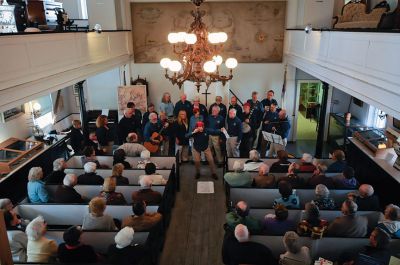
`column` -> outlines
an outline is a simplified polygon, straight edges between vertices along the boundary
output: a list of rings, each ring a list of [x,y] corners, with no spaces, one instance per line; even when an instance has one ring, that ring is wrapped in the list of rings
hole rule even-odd
[[[322,154],[324,141],[325,121],[326,117],[327,105],[329,88],[329,84],[325,82],[323,82],[322,90],[323,90],[321,105],[320,109],[318,127],[317,140],[315,153],[315,157],[318,158],[322,158]]]
[[[78,88],[78,92],[80,105],[80,116],[82,125],[82,129],[85,141],[89,136],[89,130],[87,114],[85,98],[84,93],[83,83],[87,80],[84,80],[79,82],[74,85],[75,86]]]

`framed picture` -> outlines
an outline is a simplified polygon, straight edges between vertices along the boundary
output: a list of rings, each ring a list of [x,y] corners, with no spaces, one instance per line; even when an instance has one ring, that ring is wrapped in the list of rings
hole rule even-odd
[[[20,107],[16,107],[9,110],[5,111],[1,113],[0,114],[0,122],[4,123],[16,118],[24,114],[24,107],[22,104]]]
[[[18,32],[15,19],[14,10],[15,6],[13,5],[0,5],[0,33],[16,33]]]
[[[122,86],[118,87],[118,110],[121,115],[122,115],[124,110],[126,109],[128,101],[129,102],[134,102],[135,104],[135,108],[139,110],[144,114],[147,110],[147,89],[146,85],[133,85],[129,86]]]

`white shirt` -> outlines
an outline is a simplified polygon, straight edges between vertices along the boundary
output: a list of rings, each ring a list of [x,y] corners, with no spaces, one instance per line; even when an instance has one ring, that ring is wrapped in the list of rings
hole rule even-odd
[[[151,175],[143,175],[139,176],[139,179],[138,184],[140,184],[140,180],[144,177],[146,176],[150,176],[153,182],[152,184],[155,185],[165,185],[167,182],[167,180],[163,178],[163,176],[159,174],[153,174]]]

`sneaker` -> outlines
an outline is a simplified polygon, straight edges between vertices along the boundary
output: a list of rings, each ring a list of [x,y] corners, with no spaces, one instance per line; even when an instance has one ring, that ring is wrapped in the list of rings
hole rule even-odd
[[[218,176],[216,174],[212,174],[212,178],[216,180],[218,180]]]
[[[198,173],[195,175],[195,179],[199,179],[200,177],[200,173]]]

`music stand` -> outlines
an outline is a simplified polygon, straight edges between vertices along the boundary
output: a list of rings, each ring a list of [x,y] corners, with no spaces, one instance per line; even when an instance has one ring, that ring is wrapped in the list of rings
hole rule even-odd
[[[277,134],[267,133],[269,132],[262,131],[263,136],[265,140],[271,143],[278,144],[284,146],[284,144],[281,136]]]

